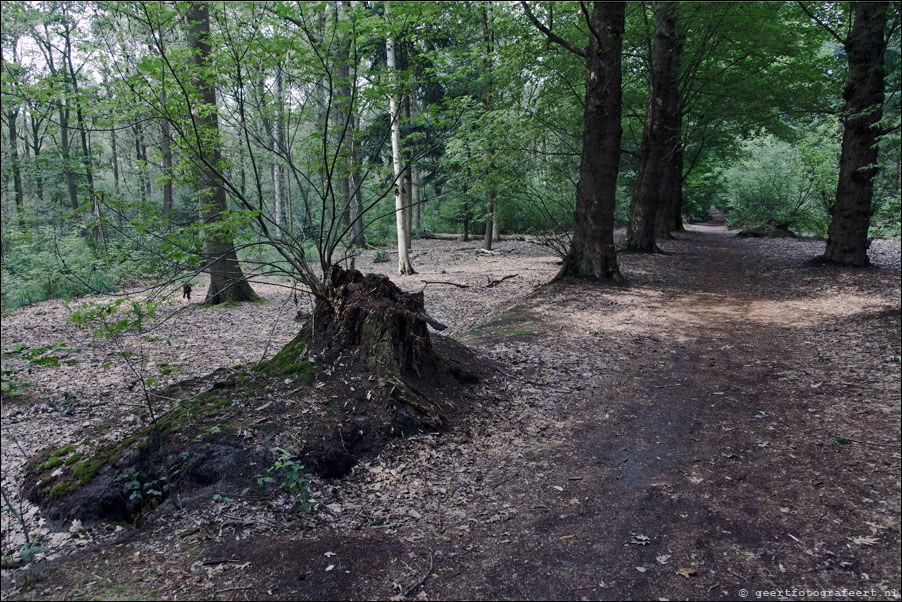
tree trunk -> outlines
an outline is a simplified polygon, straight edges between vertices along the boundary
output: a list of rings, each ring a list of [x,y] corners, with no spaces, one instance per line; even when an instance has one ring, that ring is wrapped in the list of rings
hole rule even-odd
[[[404,155],[406,167],[404,171],[404,182],[403,189],[405,193],[404,203],[405,207],[405,223],[407,246],[409,251],[412,243],[413,203],[412,156],[411,150],[408,146],[404,151]],[[404,96],[405,117],[408,128],[411,121],[411,99],[409,94]]]
[[[277,64],[276,69],[274,85],[275,114],[272,132],[272,145],[275,152],[272,165],[273,193],[273,219],[277,230],[282,229],[284,222],[283,177],[282,157],[284,154],[284,122],[281,115],[283,101],[282,78],[282,66]]]
[[[15,106],[7,110],[9,143],[9,152],[10,160],[13,176],[14,198],[17,216],[20,225],[24,225],[24,209],[23,190],[20,166],[18,155],[18,144],[17,123],[19,111],[19,107]]]
[[[135,123],[133,128],[135,139],[135,155],[138,180],[138,184],[139,198],[142,205],[146,205],[148,199],[147,188],[144,183],[146,176],[146,163],[143,140],[143,130],[141,124]]]
[[[418,165],[414,165],[413,169],[414,212],[415,212],[414,220],[415,224],[415,234],[417,238],[422,238],[421,215],[422,191],[421,187],[420,172]]]
[[[195,189],[200,208],[204,229],[207,271],[210,275],[210,283],[205,302],[210,305],[228,302],[253,301],[259,299],[244,277],[238,261],[230,233],[219,225],[222,215],[227,209],[226,193],[216,174],[216,170],[222,168],[218,119],[215,89],[208,74],[211,57],[209,8],[206,2],[191,3],[187,9],[188,33],[188,46],[194,67],[194,88],[198,91],[203,107],[196,107],[194,119],[198,125],[199,133],[204,143],[195,149],[198,165],[195,183]]]
[[[630,221],[627,231],[626,248],[632,251],[653,252],[658,250],[655,241],[655,220],[661,196],[661,183],[665,180],[667,144],[671,137],[668,115],[672,106],[671,68],[675,45],[675,18],[673,2],[655,2],[656,23],[652,54],[652,65],[649,84],[649,97],[639,156],[639,166],[636,184],[630,210]]]
[[[467,242],[469,241],[469,226],[470,218],[468,193],[469,183],[472,179],[471,157],[469,145],[467,143],[467,169],[466,178],[463,183],[462,190],[464,201],[464,215],[462,241]]]
[[[172,140],[169,120],[163,119],[161,123],[161,142],[163,173],[163,221],[166,229],[170,231],[172,224],[173,194],[172,146]],[[161,75],[161,100],[164,106],[166,105],[167,97],[165,77],[165,71]],[[161,53],[163,43],[161,39]]]
[[[492,109],[493,74],[492,69],[493,35],[491,20],[491,0],[484,0],[482,7],[483,53],[483,111],[487,116]],[[494,240],[495,202],[496,192],[492,180],[494,176],[493,146],[490,137],[488,143],[488,150],[489,162],[485,176],[489,184],[488,195],[486,206],[483,248],[490,251]]]
[[[33,113],[30,116],[30,127],[32,135],[33,163],[33,177],[37,201],[43,203],[44,199],[44,180],[39,157],[41,153],[43,141],[40,135],[40,123],[36,121]],[[34,214],[34,203],[31,210]]]
[[[823,260],[829,262],[852,266],[868,266],[868,233],[872,211],[873,180],[877,172],[878,150],[876,146],[877,124],[881,118],[884,99],[884,33],[887,4],[883,2],[853,2],[855,18],[851,33],[845,44],[849,66],[849,80],[844,92],[844,126],[838,184]]]
[[[557,277],[575,276],[614,281],[622,280],[619,270],[613,236],[615,196],[620,154],[622,91],[621,52],[625,7],[625,2],[594,2],[591,19],[591,28],[586,56],[586,87],[583,132],[583,147],[576,201],[573,240]]]
[[[64,165],[64,176],[70,205],[73,210],[77,210],[79,206],[77,187],[75,176],[72,170],[71,159],[69,133],[69,110],[64,97],[60,102],[60,107],[59,111],[60,119],[60,140],[61,152]]]
[[[353,36],[348,34],[342,47],[343,59],[339,64],[340,78],[343,73],[343,88],[341,92],[347,100],[348,122],[348,127],[346,135],[350,151],[348,171],[350,216],[351,220],[351,246],[362,248],[365,244],[363,216],[360,164],[357,136],[357,118],[354,112],[354,107],[350,100],[352,95],[351,78],[351,45],[355,43]],[[351,19],[351,5],[349,0],[342,0],[342,7],[347,18]]]
[[[676,30],[676,15],[674,11],[674,42],[669,83],[670,89],[667,95],[667,110],[665,120],[665,135],[664,176],[660,185],[660,199],[655,221],[655,237],[667,239],[673,238],[670,232],[674,229],[682,229],[682,225],[677,204],[681,204],[682,194],[682,156],[681,152],[682,142],[682,100],[680,94],[678,74],[680,57],[682,50],[682,41]],[[674,223],[679,223],[679,228],[673,228]]]
[[[403,189],[404,181],[401,160],[402,155],[400,144],[400,104],[398,99],[399,93],[397,89],[397,67],[394,35],[388,34],[386,42],[387,61],[391,86],[389,106],[390,110],[392,157],[394,178],[394,192],[399,269],[401,275],[415,273],[409,257],[407,236],[406,217],[404,203],[406,195]],[[391,24],[390,11],[390,2],[385,2],[385,14],[387,22]]]

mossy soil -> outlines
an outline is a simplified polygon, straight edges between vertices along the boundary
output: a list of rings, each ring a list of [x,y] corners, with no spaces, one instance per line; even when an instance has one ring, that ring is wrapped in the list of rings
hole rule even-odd
[[[244,495],[276,495],[277,483],[262,491],[257,478],[273,464],[276,449],[287,450],[304,469],[326,479],[343,477],[361,458],[376,454],[389,439],[450,426],[455,415],[467,409],[467,394],[450,394],[464,386],[449,372],[441,382],[425,382],[412,374],[409,380],[419,396],[429,400],[429,408],[418,408],[399,397],[394,384],[373,378],[357,352],[339,356],[328,363],[309,357],[300,335],[269,360],[259,365],[222,370],[198,382],[189,382],[161,393],[158,398],[179,399],[167,412],[156,411],[156,420],[116,441],[100,441],[88,437],[78,443],[45,450],[31,463],[25,485],[28,497],[41,506],[49,520],[63,526],[77,519],[88,525],[99,522],[133,522],[153,512],[176,509],[192,503],[208,501],[216,494],[235,498]],[[437,345],[453,367],[476,365],[467,348],[437,336]]]

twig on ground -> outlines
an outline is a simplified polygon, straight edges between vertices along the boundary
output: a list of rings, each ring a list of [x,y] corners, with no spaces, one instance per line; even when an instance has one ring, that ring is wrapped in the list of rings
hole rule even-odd
[[[433,552],[430,552],[430,563],[429,567],[426,572],[419,581],[418,581],[403,592],[402,597],[406,598],[411,592],[420,586],[424,583],[431,573],[434,567],[434,563]]]

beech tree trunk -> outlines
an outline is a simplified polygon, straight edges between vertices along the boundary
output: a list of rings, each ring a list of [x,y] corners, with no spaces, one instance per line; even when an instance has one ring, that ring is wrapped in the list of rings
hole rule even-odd
[[[678,76],[682,49],[682,39],[675,30],[679,25],[674,11],[674,41],[665,128],[667,139],[665,143],[664,174],[660,187],[661,194],[655,222],[655,237],[668,239],[672,237],[671,230],[682,230],[681,208],[682,202],[682,101]]]
[[[18,144],[17,123],[19,111],[19,106],[14,106],[7,111],[9,143],[9,153],[13,176],[14,196],[17,218],[20,224],[24,224],[24,211],[23,190],[20,166],[18,155]]]
[[[591,30],[586,54],[586,87],[583,132],[583,148],[580,167],[580,179],[577,186],[573,240],[557,277],[575,276],[614,281],[622,280],[618,265],[613,236],[615,195],[620,153],[622,92],[621,52],[625,9],[625,2],[594,2],[591,19]]]
[[[63,169],[67,192],[71,208],[77,210],[79,206],[77,187],[75,176],[72,170],[71,163],[70,141],[69,134],[69,110],[63,97],[60,102],[59,114],[60,118],[60,149],[64,165]]]
[[[209,7],[205,1],[189,4],[187,15],[189,26],[187,39],[192,61],[195,68],[194,85],[204,106],[194,117],[204,142],[195,149],[198,162],[195,189],[205,230],[204,234],[207,265],[206,271],[210,274],[210,283],[205,300],[206,304],[219,304],[227,302],[251,301],[259,299],[244,277],[238,261],[230,233],[220,225],[222,215],[227,209],[226,194],[215,171],[222,168],[222,159],[219,144],[219,129],[215,90],[208,75],[211,52]]]
[[[273,189],[273,220],[278,230],[282,228],[284,223],[283,176],[282,155],[283,155],[284,125],[281,115],[281,107],[283,102],[282,81],[282,68],[279,64],[276,69],[273,93],[276,105],[272,133],[272,144],[276,155],[273,159],[272,169]]]
[[[626,248],[631,251],[652,252],[657,251],[655,240],[655,224],[656,214],[661,201],[661,184],[665,180],[667,144],[672,137],[668,127],[672,121],[668,118],[672,107],[671,67],[675,48],[675,15],[673,2],[655,2],[656,23],[652,53],[652,67],[650,77],[647,111],[639,154],[639,166],[636,183],[630,209],[630,220],[627,230]]]
[[[351,245],[361,248],[365,245],[361,183],[360,161],[357,137],[357,117],[354,112],[354,107],[350,100],[352,94],[351,79],[351,44],[355,43],[353,36],[349,32],[342,48],[342,60],[339,65],[339,76],[342,80],[340,92],[347,99],[348,123],[346,137],[350,151],[348,171],[350,216],[351,220]],[[342,0],[342,7],[347,18],[351,19],[351,5],[349,0]]]
[[[400,137],[400,103],[398,99],[399,93],[397,89],[397,67],[394,35],[389,35],[386,40],[387,61],[391,87],[389,103],[390,114],[393,171],[395,180],[394,191],[399,269],[399,273],[403,275],[415,273],[410,260],[408,250],[408,236],[405,207],[404,174],[402,173]],[[390,2],[385,2],[385,13],[386,19],[390,24]]]
[[[492,110],[493,74],[492,69],[493,35],[491,19],[491,0],[484,0],[482,8],[483,50],[483,75],[484,79],[483,94],[483,110],[487,114]],[[496,192],[494,187],[491,183],[495,167],[493,157],[493,151],[491,139],[488,140],[488,150],[489,162],[486,175],[489,182],[488,197],[486,203],[484,238],[483,248],[491,251],[494,238],[495,222],[495,202]]]
[[[407,246],[408,250],[411,250],[413,225],[413,199],[412,154],[409,147],[404,149],[404,156],[405,164],[403,189],[405,194],[404,202],[405,210],[405,223]],[[406,123],[411,124],[411,96],[408,94],[404,96],[404,106]]]
[[[882,107],[884,100],[884,36],[887,2],[855,2],[854,6],[855,16],[851,33],[845,44],[849,67],[849,80],[844,92],[844,126],[838,183],[823,261],[852,266],[868,266],[868,233],[872,212],[873,180],[877,173],[877,125],[882,116]]]

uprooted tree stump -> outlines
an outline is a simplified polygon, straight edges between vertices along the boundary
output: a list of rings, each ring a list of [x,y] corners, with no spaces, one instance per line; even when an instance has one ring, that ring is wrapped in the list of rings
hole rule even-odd
[[[274,461],[272,450],[286,447],[304,468],[323,478],[341,478],[362,458],[376,455],[392,438],[448,428],[473,405],[479,393],[459,385],[477,379],[464,365],[482,374],[484,367],[466,347],[443,336],[430,337],[423,309],[423,294],[404,293],[386,277],[332,268],[324,293],[298,336],[267,361],[257,365],[224,369],[185,390],[171,391],[164,398],[180,399],[177,405],[150,424],[117,441],[89,441],[46,450],[30,464],[25,486],[28,498],[41,506],[49,519],[60,525],[77,518],[87,523],[127,520],[187,504],[208,503],[214,492],[235,496],[256,483],[261,471]]]
[[[330,272],[325,296],[317,301],[312,317],[305,324],[300,335],[307,345],[310,354],[327,363],[333,362],[340,356],[355,355],[378,384],[387,389],[387,396],[408,406],[418,414],[417,418],[425,427],[440,428],[444,422],[441,395],[429,395],[442,389],[449,375],[462,382],[475,381],[475,376],[453,360],[443,357],[435,351],[428,331],[423,293],[405,293],[385,276],[374,274],[365,275],[355,270],[346,270],[336,266]]]

